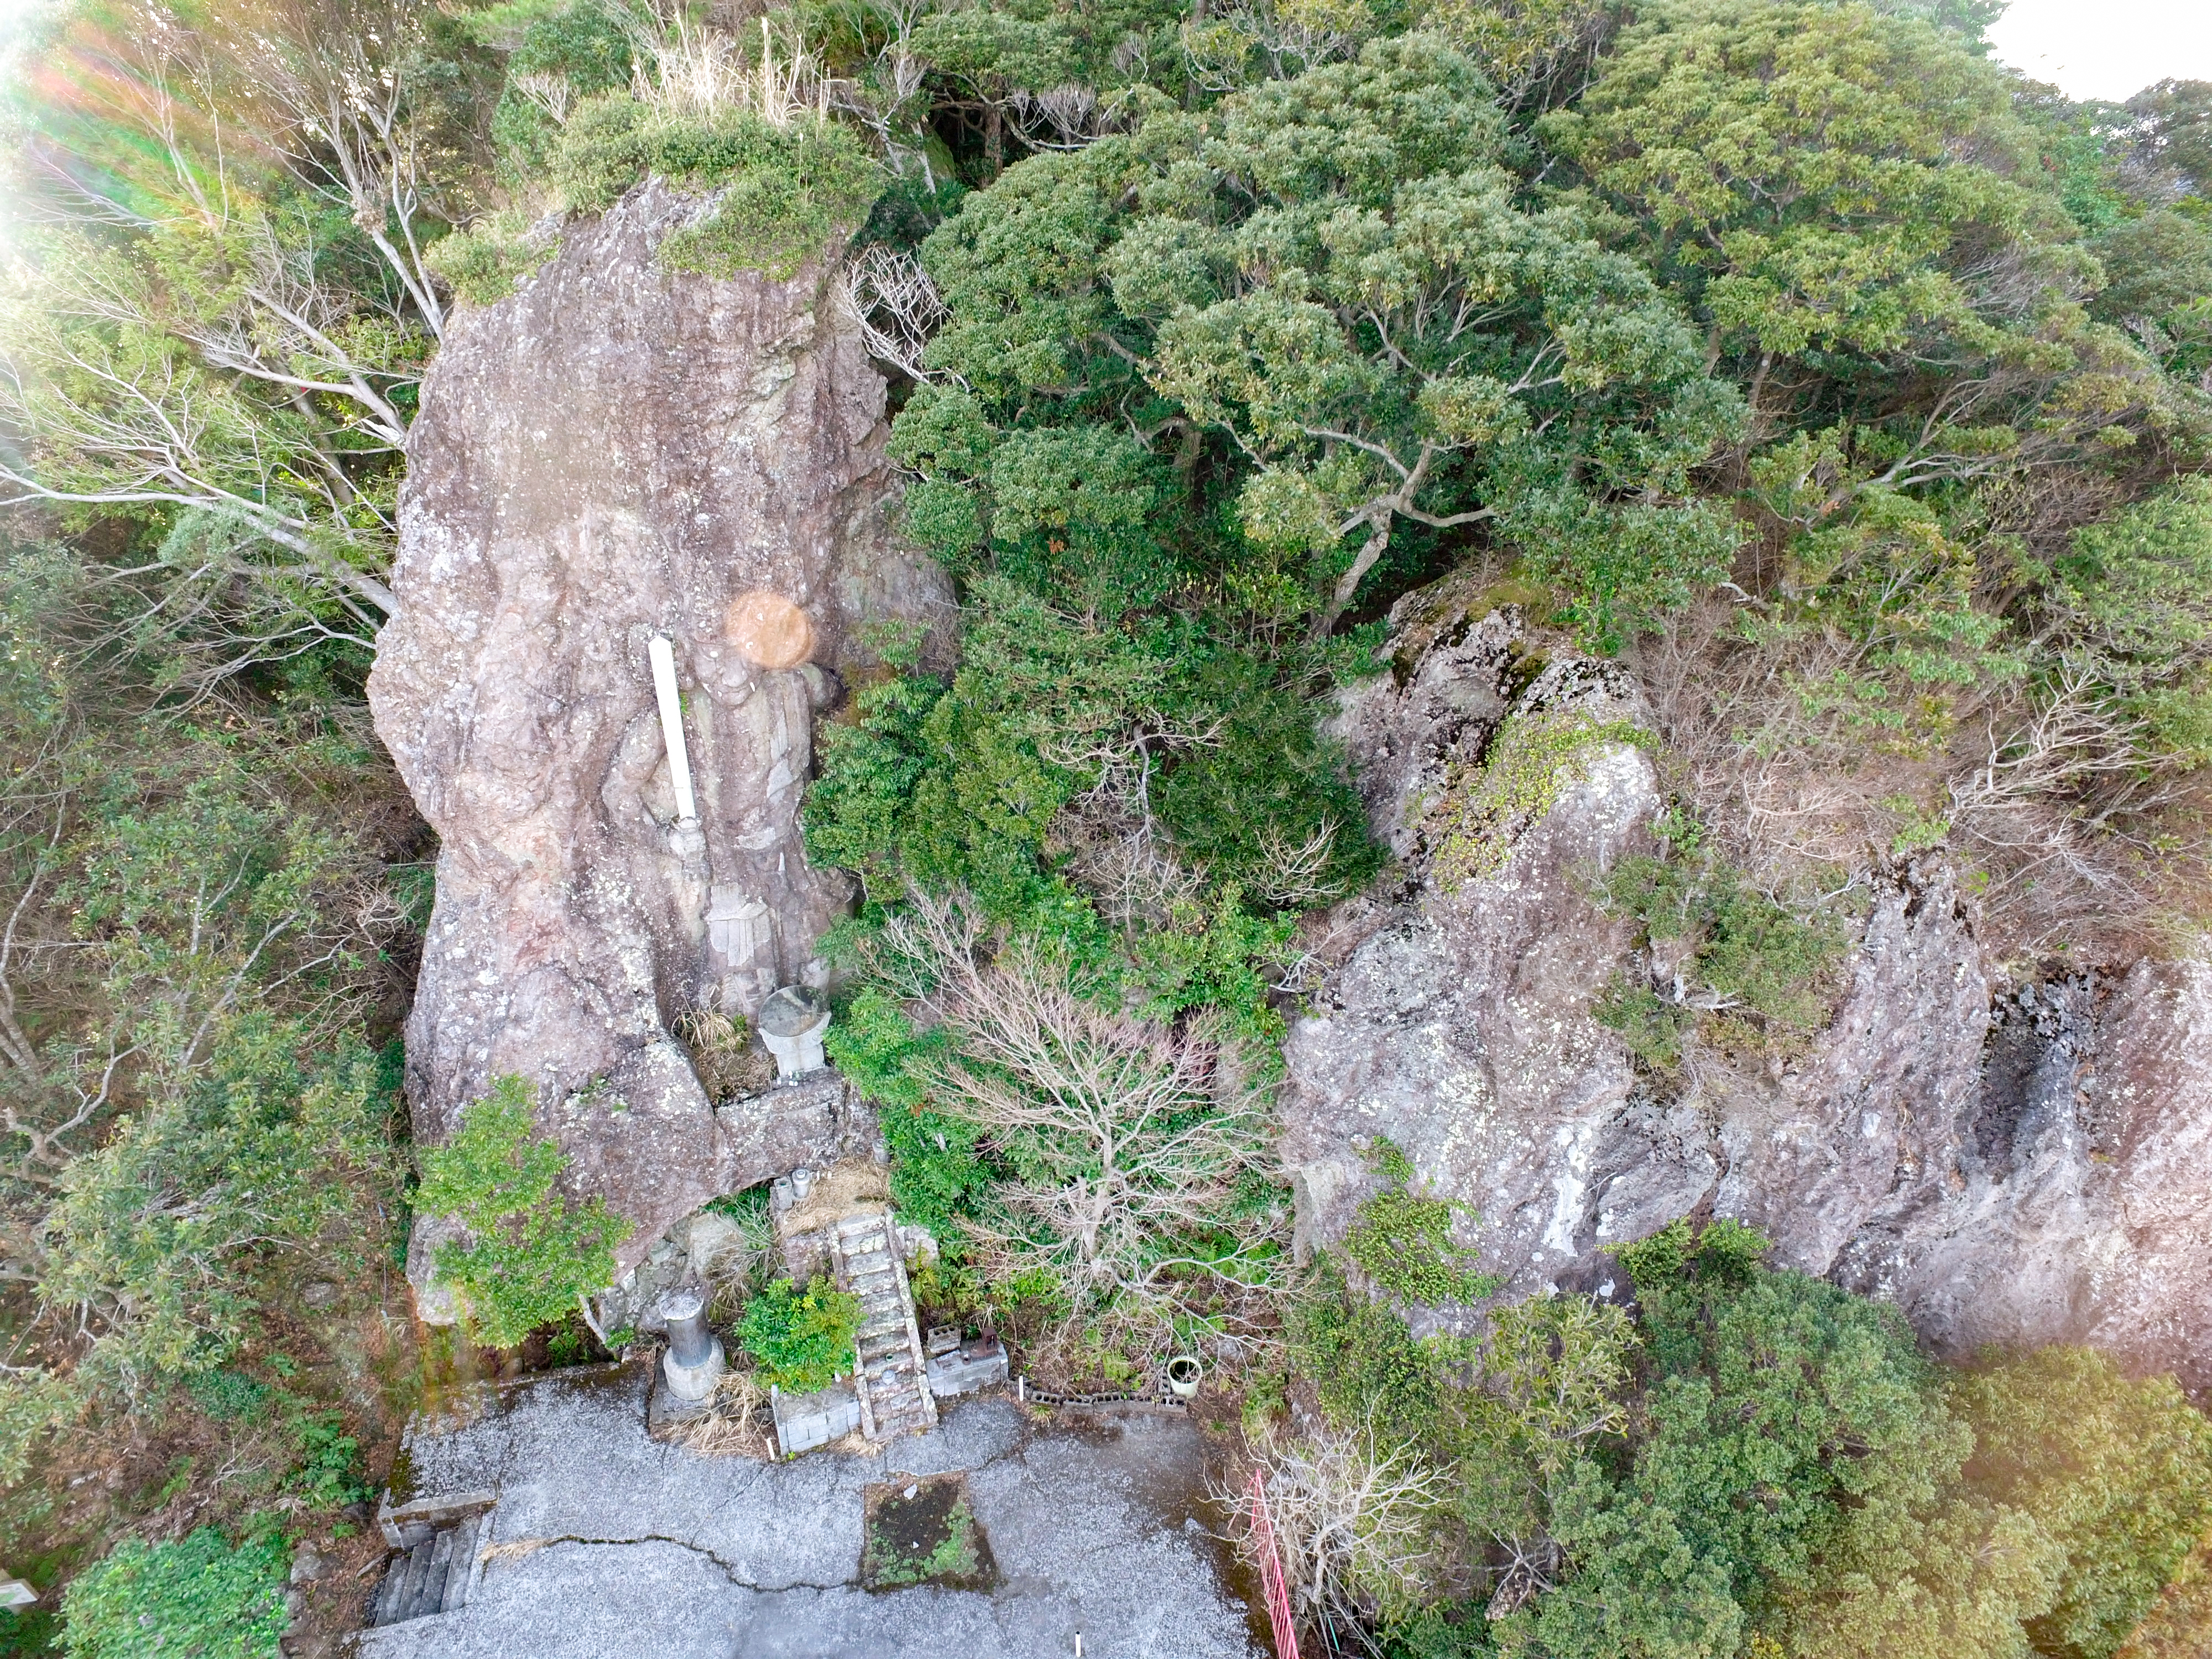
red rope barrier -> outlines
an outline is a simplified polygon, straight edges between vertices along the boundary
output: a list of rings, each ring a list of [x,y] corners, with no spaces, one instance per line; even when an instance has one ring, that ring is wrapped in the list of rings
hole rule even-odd
[[[1254,1552],[1260,1569],[1263,1591],[1272,1623],[1278,1659],[1299,1659],[1294,1623],[1288,1592],[1264,1499],[1264,1473],[1255,1468],[1251,1481],[1251,1523]]]

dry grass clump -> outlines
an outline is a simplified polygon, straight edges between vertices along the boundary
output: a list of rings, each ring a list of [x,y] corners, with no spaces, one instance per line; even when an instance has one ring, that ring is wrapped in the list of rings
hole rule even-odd
[[[750,1021],[716,1011],[701,1009],[684,1012],[673,1023],[673,1030],[688,1052],[703,1089],[713,1103],[763,1091],[773,1083],[775,1073],[774,1059],[755,1043]]]
[[[702,1413],[671,1426],[667,1438],[696,1454],[713,1456],[758,1456],[773,1460],[775,1455],[773,1432],[764,1415],[769,1399],[750,1370],[731,1370],[724,1374]]]
[[[2168,949],[2212,911],[2212,873],[2201,853],[2209,797],[2202,779],[2160,765],[2095,686],[2067,673],[1887,691],[1877,702],[1876,645],[1826,629],[1764,629],[1749,609],[1713,599],[1638,645],[1632,658],[1668,747],[1672,783],[1752,880],[1776,893],[1832,884],[1838,872],[1886,866],[1927,847],[1947,846],[1965,866],[1966,891],[1978,900],[1981,938],[1994,961],[2021,971],[2055,959],[2095,963]]]

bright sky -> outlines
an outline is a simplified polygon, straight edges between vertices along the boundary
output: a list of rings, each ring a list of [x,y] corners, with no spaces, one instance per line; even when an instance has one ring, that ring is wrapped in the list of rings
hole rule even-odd
[[[2072,98],[2121,100],[2163,79],[2212,80],[2212,0],[2013,0],[2006,13],[1989,33],[1997,57],[2035,79],[2056,84]]]

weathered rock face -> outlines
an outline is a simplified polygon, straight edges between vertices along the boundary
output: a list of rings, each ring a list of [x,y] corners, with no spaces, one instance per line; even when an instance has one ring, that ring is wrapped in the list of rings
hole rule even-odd
[[[1647,1157],[1652,1139],[1629,1103],[1634,1082],[1626,1054],[1585,1010],[1631,942],[1627,930],[1583,898],[1584,871],[1650,845],[1645,826],[1659,805],[1656,779],[1643,751],[1621,743],[1594,750],[1553,812],[1529,830],[1499,875],[1451,889],[1424,881],[1430,859],[1425,811],[1455,766],[1472,766],[1506,714],[1565,702],[1587,705],[1602,720],[1633,710],[1633,688],[1591,664],[1552,664],[1516,698],[1508,689],[1522,663],[1518,626],[1495,611],[1424,654],[1403,685],[1384,678],[1350,698],[1340,732],[1359,768],[1373,828],[1414,878],[1404,890],[1355,899],[1337,915],[1324,951],[1340,958],[1310,1017],[1297,1023],[1287,1042],[1286,1157],[1298,1174],[1302,1243],[1339,1236],[1369,1187],[1363,1152],[1370,1137],[1386,1134],[1408,1154],[1432,1191],[1461,1198],[1481,1212],[1486,1258],[1532,1285],[1588,1265],[1601,1207],[1638,1237],[1635,1212],[1670,1218],[1678,1193],[1711,1184],[1711,1159],[1693,1133],[1691,1173],[1654,1168]],[[1604,1171],[1657,1188],[1639,1205]]]
[[[888,532],[884,384],[833,303],[826,269],[720,282],[657,270],[653,248],[698,205],[654,181],[592,223],[569,227],[558,256],[512,298],[460,317],[429,374],[411,441],[393,586],[403,611],[382,634],[369,691],[379,729],[441,842],[436,900],[409,1030],[409,1091],[419,1139],[442,1139],[460,1106],[507,1072],[539,1084],[541,1122],[569,1152],[579,1190],[599,1193],[637,1223],[625,1260],[707,1197],[780,1171],[814,1149],[774,1121],[774,1094],[716,1114],[668,1028],[687,1009],[750,1013],[774,988],[805,975],[819,933],[848,902],[843,878],[809,869],[797,828],[816,711],[837,697],[865,619],[942,616],[944,579]],[[655,634],[673,642],[700,831],[681,832],[647,659]]]
[[[1774,1237],[1781,1261],[1896,1301],[1940,1350],[2080,1340],[2212,1389],[2212,965],[2140,963],[2115,985],[2082,979],[1996,995],[1976,945],[1971,912],[1940,854],[1873,872],[1875,899],[1833,1024],[1803,1060],[1758,1079],[1723,1073],[1668,1100],[1639,1083],[1618,1039],[1590,1018],[1591,999],[1629,956],[1633,937],[1589,898],[1590,877],[1647,841],[1660,796],[1648,760],[1629,744],[1599,746],[1494,875],[1452,888],[1431,876],[1430,808],[1455,767],[1472,766],[1508,713],[1581,703],[1601,720],[1637,718],[1636,692],[1606,665],[1536,655],[1510,613],[1468,614],[1467,593],[1447,587],[1410,597],[1394,617],[1396,672],[1348,695],[1340,722],[1376,832],[1401,860],[1399,886],[1347,902],[1318,931],[1327,980],[1288,1042],[1285,1155],[1297,1180],[1303,1247],[1340,1237],[1371,1184],[1363,1150],[1384,1133],[1409,1154],[1426,1189],[1480,1212],[1462,1235],[1516,1295],[1550,1286],[1618,1287],[1609,1250],[1691,1212],[1739,1216]]]
[[[1985,1061],[1941,1141],[1929,1135],[1833,1264],[1835,1277],[1850,1287],[1896,1298],[1916,1325],[1954,1353],[1985,1345],[2087,1341],[2145,1370],[2173,1370],[2199,1396],[2212,1392],[2212,964],[2142,961],[2109,984],[2090,975],[2021,988],[1999,999]]]

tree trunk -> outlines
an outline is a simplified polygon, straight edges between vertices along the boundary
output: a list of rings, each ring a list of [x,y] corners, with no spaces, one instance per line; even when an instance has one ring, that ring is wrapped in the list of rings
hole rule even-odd
[[[1350,568],[1337,583],[1329,603],[1317,614],[1311,636],[1316,642],[1327,639],[1345,610],[1349,606],[1362,580],[1386,550],[1389,536],[1389,519],[1386,516],[1375,527]]]

